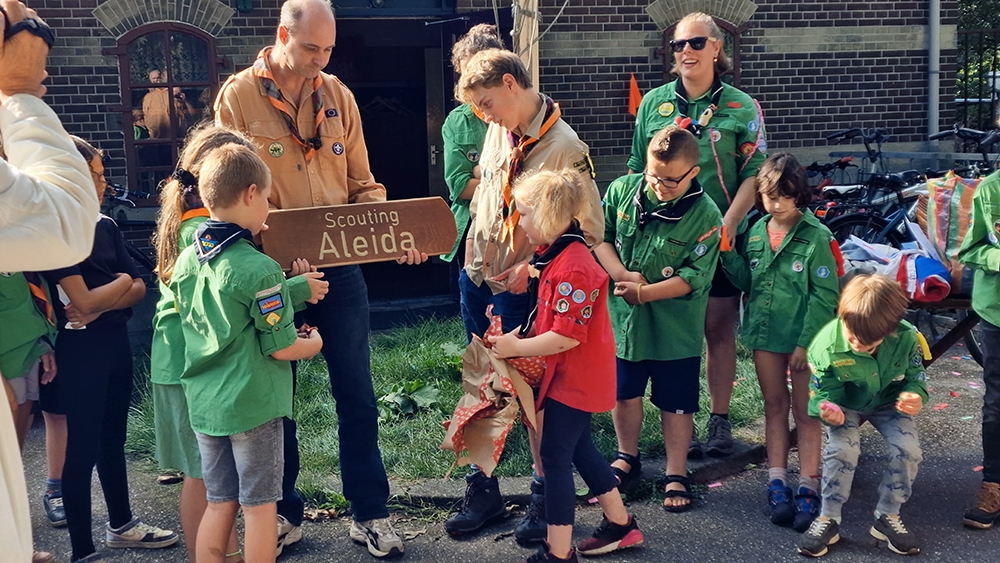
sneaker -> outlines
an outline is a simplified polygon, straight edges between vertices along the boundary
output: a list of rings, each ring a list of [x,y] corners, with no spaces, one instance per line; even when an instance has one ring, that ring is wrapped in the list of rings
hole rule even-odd
[[[800,486],[798,492],[795,496],[795,514],[792,528],[801,533],[806,531],[814,520],[819,516],[821,505],[821,500],[817,493],[809,488]]]
[[[139,518],[135,517],[128,524],[116,530],[110,529],[110,524],[106,525],[106,545],[110,548],[162,548],[178,543],[179,537],[175,532],[142,523]]]
[[[712,415],[709,420],[708,425],[708,438],[705,445],[706,452],[709,456],[716,457],[723,457],[732,454],[733,450],[733,442],[731,425],[728,420],[716,415]]]
[[[301,527],[293,524],[283,516],[279,514],[277,518],[278,537],[277,542],[276,557],[281,555],[284,548],[301,540],[303,535]]]
[[[562,559],[556,557],[549,552],[547,544],[543,544],[539,551],[527,558],[524,563],[547,563],[558,562],[579,563],[576,550],[571,548],[568,558]]]
[[[975,505],[967,511],[964,517],[963,524],[969,528],[987,529],[991,528],[1000,515],[1000,484],[988,482],[983,482]]]
[[[479,529],[489,522],[506,514],[506,508],[500,494],[498,481],[496,477],[487,477],[480,471],[475,471],[466,476],[467,485],[466,492],[461,509],[445,522],[445,530],[452,535],[458,535],[470,533]]]
[[[614,524],[604,517],[600,525],[593,534],[591,538],[585,540],[577,545],[576,550],[580,555],[599,555],[622,549],[639,545],[643,542],[643,535],[639,529],[634,516],[629,514],[629,522],[625,525]]]
[[[693,460],[701,460],[704,456],[704,451],[702,445],[699,441],[697,435],[697,430],[693,429],[688,451],[687,458]]]
[[[899,515],[882,515],[876,521],[869,533],[876,539],[886,541],[890,550],[901,555],[914,555],[921,551],[916,539],[904,526]]]
[[[379,518],[362,522],[352,521],[349,533],[351,539],[359,543],[367,544],[368,552],[376,557],[398,556],[403,554],[404,548],[402,540],[395,532],[387,518]]]
[[[829,546],[834,544],[840,540],[839,529],[839,523],[826,517],[821,516],[816,518],[805,533],[800,537],[797,548],[799,554],[815,557],[820,557],[826,554]]]
[[[547,538],[547,523],[545,519],[544,483],[533,479],[530,486],[531,494],[531,500],[524,518],[515,528],[514,532],[516,541],[522,545],[540,542]]]
[[[65,510],[61,493],[57,493],[50,491],[43,496],[43,504],[45,512],[50,523],[54,527],[58,528],[67,526]]]
[[[792,502],[792,491],[781,479],[774,479],[768,485],[767,492],[770,514],[770,519],[773,524],[784,526],[788,526],[792,524],[795,517],[795,508]]]

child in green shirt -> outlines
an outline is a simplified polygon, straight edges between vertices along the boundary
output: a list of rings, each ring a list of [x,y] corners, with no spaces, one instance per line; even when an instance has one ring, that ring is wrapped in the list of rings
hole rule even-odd
[[[182,250],[174,266],[171,287],[180,316],[185,347],[185,367],[181,379],[202,460],[202,471],[209,503],[199,527],[196,551],[198,561],[221,563],[237,512],[242,507],[246,523],[245,546],[247,561],[274,561],[278,536],[276,502],[281,497],[283,458],[282,417],[292,416],[292,377],[290,361],[313,357],[323,345],[317,332],[296,335],[290,295],[281,267],[255,247],[251,238],[265,228],[271,179],[268,168],[252,149],[232,143],[215,149],[203,160],[198,190],[211,218],[195,230],[194,244]]]

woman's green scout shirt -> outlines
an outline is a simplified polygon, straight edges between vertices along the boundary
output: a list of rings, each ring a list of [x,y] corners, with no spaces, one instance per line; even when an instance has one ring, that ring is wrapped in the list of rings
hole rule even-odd
[[[739,89],[724,83],[718,108],[699,139],[700,152],[698,181],[723,214],[727,211],[740,185],[745,179],[755,176],[760,166],[766,158],[767,147],[762,117],[757,102]],[[638,109],[631,153],[626,166],[631,170],[639,173],[645,169],[648,145],[657,132],[674,122],[679,113],[675,98],[676,80],[652,90],[643,97]],[[695,121],[711,103],[710,91],[691,102],[687,111]]]
[[[19,273],[0,273],[0,316],[4,320],[0,325],[0,371],[7,380],[23,377],[31,366],[45,353],[51,350],[49,343],[55,343],[57,328],[49,323],[34,304],[27,282],[23,274]],[[43,284],[47,290],[47,284]]]
[[[1000,326],[1000,171],[991,174],[978,185],[973,197],[973,212],[972,223],[963,241],[957,258],[967,266],[974,269],[974,280],[972,292],[972,307],[985,320],[995,326]]]
[[[837,263],[831,248],[832,234],[808,209],[796,225],[790,230],[776,252],[771,250],[767,229],[770,214],[758,221],[750,230],[739,252],[722,252],[721,264],[731,282],[749,295],[747,310],[741,330],[741,341],[748,349],[790,354],[798,345],[807,348],[817,332],[835,316],[839,292]]]
[[[276,418],[292,416],[292,375],[290,362],[276,360],[270,355],[291,345],[297,337],[290,302],[290,296],[281,267],[246,240],[239,240],[205,265],[200,265],[193,244],[182,251],[176,263],[171,283],[181,320],[185,347],[185,367],[181,380],[188,403],[192,428],[197,432],[213,436],[228,436],[247,431]]]
[[[605,196],[605,242],[613,244],[620,260],[627,270],[640,272],[651,285],[677,275],[692,287],[692,292],[680,297],[632,306],[609,290],[608,304],[615,336],[617,357],[629,361],[654,360],[663,361],[701,356],[708,294],[718,259],[722,216],[710,197],[701,196],[676,224],[654,220],[639,229],[639,215],[632,201],[637,191],[641,189],[644,211],[651,212],[662,207],[671,206],[672,202],[657,205],[650,199],[642,174],[634,174],[619,178],[610,185]]]
[[[180,318],[174,302],[174,297],[170,287],[160,281],[159,286],[160,297],[156,305],[153,320],[154,331],[151,345],[150,370],[151,382],[155,384],[168,385],[180,385],[184,366],[185,350]],[[297,311],[304,307],[304,303],[311,295],[306,279],[301,276],[295,276],[287,281],[291,299]],[[209,218],[200,216],[185,220],[181,225],[178,239],[180,252],[190,244],[198,227]]]
[[[459,251],[464,240],[470,217],[469,206],[471,201],[460,198],[469,180],[473,178],[473,169],[478,163],[488,125],[473,113],[470,104],[462,104],[451,111],[442,126],[444,170],[445,178],[452,203],[451,208],[455,218],[457,230],[457,239],[451,253],[440,258],[446,261],[451,261]]]
[[[923,361],[923,349],[916,329],[906,321],[901,322],[894,333],[887,336],[877,349],[875,357],[868,353],[860,353],[853,350],[844,335],[841,321],[838,317],[820,329],[807,352],[812,375],[810,382],[809,416],[819,418],[819,404],[827,400],[841,407],[862,412],[872,412],[884,408],[892,408],[901,392],[911,392],[920,395],[925,405],[928,399]]]

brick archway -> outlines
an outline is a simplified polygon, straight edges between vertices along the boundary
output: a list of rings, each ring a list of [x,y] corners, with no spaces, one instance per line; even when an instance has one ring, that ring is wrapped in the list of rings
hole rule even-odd
[[[218,0],[193,0],[182,2],[175,0],[108,0],[93,10],[94,16],[117,40],[130,31],[151,23],[164,22],[179,22],[187,24],[216,38],[235,13],[233,9]]]

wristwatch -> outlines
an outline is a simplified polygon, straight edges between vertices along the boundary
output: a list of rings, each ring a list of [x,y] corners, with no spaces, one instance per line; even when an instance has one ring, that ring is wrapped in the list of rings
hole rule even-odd
[[[6,41],[21,31],[27,31],[40,38],[47,44],[48,48],[52,48],[54,44],[54,34],[51,28],[43,22],[33,18],[27,18],[16,23],[12,24],[6,18],[6,14],[4,14],[5,18],[4,41]]]

